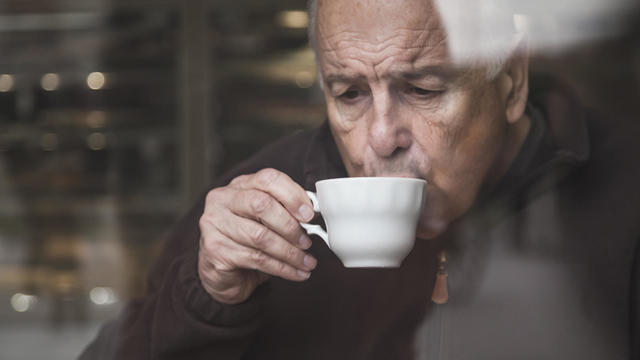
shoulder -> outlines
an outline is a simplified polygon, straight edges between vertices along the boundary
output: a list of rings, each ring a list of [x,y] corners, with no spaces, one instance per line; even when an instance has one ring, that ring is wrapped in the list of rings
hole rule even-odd
[[[532,88],[532,100],[545,112],[552,149],[552,160],[544,165],[545,176],[541,176],[540,184],[553,184],[537,194],[526,206],[529,212],[525,212],[529,219],[537,219],[538,228],[548,230],[545,236],[539,236],[531,242],[539,244],[547,239],[571,254],[585,253],[595,261],[619,261],[626,264],[634,249],[640,236],[640,192],[637,187],[640,182],[640,168],[636,159],[640,151],[640,124],[632,118],[625,119],[615,115],[585,107],[571,87],[567,84],[550,77],[537,77]],[[553,231],[563,234],[559,239]]]

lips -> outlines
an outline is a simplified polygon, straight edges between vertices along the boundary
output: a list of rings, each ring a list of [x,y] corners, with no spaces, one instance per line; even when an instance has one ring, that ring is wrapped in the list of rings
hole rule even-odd
[[[422,177],[418,175],[414,174],[391,173],[390,173],[383,173],[379,174],[376,174],[373,176],[378,177],[388,177],[407,178],[411,178],[422,179]]]

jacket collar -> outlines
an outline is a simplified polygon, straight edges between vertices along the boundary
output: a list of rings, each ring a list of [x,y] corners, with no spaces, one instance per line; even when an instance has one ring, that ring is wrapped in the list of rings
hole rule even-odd
[[[525,174],[521,177],[521,181],[517,186],[519,191],[512,195],[524,198],[524,202],[556,186],[559,182],[578,168],[588,162],[590,155],[590,146],[587,122],[587,113],[573,90],[566,84],[550,76],[536,75],[532,77],[530,101],[533,115],[538,117],[544,129],[541,141],[535,152],[534,160],[526,168]]]
[[[556,146],[556,155],[577,163],[583,163],[588,160],[590,150],[587,123],[587,114],[580,102],[576,93],[566,83],[547,75],[534,75],[532,79],[531,94],[530,98],[532,103],[536,104],[543,112],[549,126],[549,132]]]

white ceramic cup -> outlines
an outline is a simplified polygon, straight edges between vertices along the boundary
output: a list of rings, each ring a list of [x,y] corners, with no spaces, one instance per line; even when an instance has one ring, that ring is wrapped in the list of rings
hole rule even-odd
[[[414,245],[416,228],[426,195],[425,188],[427,182],[421,179],[385,177],[353,177],[322,180],[316,183],[317,195],[312,192],[307,192],[314,206],[314,211],[322,213],[327,228],[326,232],[320,225],[301,224],[308,234],[316,234],[322,238],[343,263],[345,267],[399,267]]]

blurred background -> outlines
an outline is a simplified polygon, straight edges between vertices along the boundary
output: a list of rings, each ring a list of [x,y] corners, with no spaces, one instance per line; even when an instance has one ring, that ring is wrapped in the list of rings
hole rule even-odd
[[[325,113],[313,53],[307,45],[306,30],[308,19],[305,0],[0,0],[0,359],[74,359],[105,320],[117,316],[124,302],[144,291],[144,276],[169,228],[219,174],[275,139],[322,123]],[[534,47],[532,70],[552,73],[571,83],[586,103],[622,120],[637,121],[640,83],[640,19],[636,6],[619,11],[594,11],[577,20],[582,29],[607,28],[596,34]],[[545,39],[564,33],[565,19],[548,17],[530,19],[531,29],[544,28]]]

